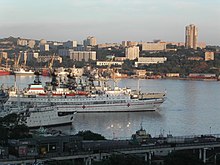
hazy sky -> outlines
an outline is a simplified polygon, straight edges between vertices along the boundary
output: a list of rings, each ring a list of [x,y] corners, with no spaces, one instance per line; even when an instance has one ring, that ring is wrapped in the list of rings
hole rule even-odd
[[[107,42],[121,42],[122,40],[141,41],[151,41],[154,39],[160,39],[166,41],[184,41],[184,36],[185,26],[192,23],[198,26],[199,30],[199,41],[204,41],[209,44],[220,45],[220,0],[0,0],[0,38],[11,36],[37,39],[58,40],[60,41],[73,40],[81,41],[88,36],[91,35],[97,37],[98,43]]]

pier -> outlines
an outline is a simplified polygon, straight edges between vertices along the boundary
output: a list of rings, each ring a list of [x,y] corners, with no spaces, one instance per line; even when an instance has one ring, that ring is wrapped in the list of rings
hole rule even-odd
[[[199,159],[206,163],[210,158],[214,162],[216,162],[217,155],[220,153],[220,135],[200,135],[192,137],[193,136],[176,137],[172,137],[172,140],[171,140],[161,143],[132,144],[130,140],[113,140],[85,141],[79,138],[73,136],[57,137],[53,137],[41,138],[36,141],[32,139],[25,139],[18,142],[19,146],[14,145],[19,148],[30,145],[33,148],[28,148],[24,151],[32,150],[30,152],[25,154],[20,151],[17,157],[9,155],[1,155],[0,163],[1,165],[12,164],[27,164],[39,162],[43,163],[50,161],[61,161],[68,160],[73,162],[78,161],[84,162],[87,165],[91,165],[92,161],[100,161],[109,158],[112,154],[133,155],[137,155],[142,157],[146,162],[146,163],[150,164],[154,157],[158,155],[165,156],[172,152],[181,151],[188,151],[193,153],[197,155]],[[42,152],[43,146],[47,146],[44,152]],[[66,146],[69,146],[69,149],[65,149]],[[155,137],[150,140],[154,139],[155,142]],[[2,149],[0,148],[2,154]]]

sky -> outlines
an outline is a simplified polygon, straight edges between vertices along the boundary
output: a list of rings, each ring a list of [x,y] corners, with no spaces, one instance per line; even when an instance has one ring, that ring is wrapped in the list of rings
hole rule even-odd
[[[12,36],[17,37],[35,39],[42,39],[57,41],[61,41],[74,40],[81,41],[88,36],[95,36],[98,43],[120,42],[124,40],[137,41],[152,41],[155,39],[160,39],[163,41],[167,41],[184,42],[185,25],[194,24],[199,28],[199,42],[205,42],[210,45],[220,45],[220,0],[0,0],[0,38]]]

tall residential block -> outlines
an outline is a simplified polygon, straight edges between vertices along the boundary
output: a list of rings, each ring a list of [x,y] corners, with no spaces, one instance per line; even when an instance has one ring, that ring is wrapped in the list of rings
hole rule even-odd
[[[139,58],[139,51],[140,53],[139,48],[138,46],[133,46],[131,47],[126,47],[125,50],[125,54],[126,58],[130,60],[135,60],[133,59]]]
[[[63,46],[67,48],[71,48],[69,49],[73,48],[76,48],[77,46],[77,41],[68,41],[64,43]]]
[[[28,47],[33,48],[34,48],[35,44],[35,40],[29,40],[28,43]]]
[[[127,41],[122,41],[122,46],[125,47],[127,46]]]
[[[45,45],[40,45],[40,51],[49,51],[49,44],[43,44]]]
[[[48,42],[44,39],[41,39],[40,41],[40,45],[43,45],[47,43]]]
[[[198,29],[195,25],[191,24],[187,26],[186,25],[185,34],[185,46],[186,48],[190,48],[197,49],[198,37]]]
[[[70,53],[70,59],[77,61],[83,61],[83,60],[87,62],[90,60],[94,60],[95,62],[96,58],[96,52],[94,51],[74,51]]]
[[[26,39],[18,39],[17,41],[17,45],[22,46],[27,46],[28,42]]]
[[[96,46],[97,44],[96,38],[92,36],[88,36],[90,37],[87,37],[87,39],[83,41],[85,47],[86,46]]]

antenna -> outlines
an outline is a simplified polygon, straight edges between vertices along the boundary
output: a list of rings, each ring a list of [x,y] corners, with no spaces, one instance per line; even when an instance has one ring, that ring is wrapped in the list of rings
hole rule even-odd
[[[138,78],[137,89],[139,95],[140,89],[140,83]]]
[[[18,108],[18,112],[20,112],[21,108],[21,104],[20,95],[19,87],[17,91],[18,93],[17,99],[18,97],[17,101],[18,100],[17,104]]]
[[[14,85],[15,91],[17,87],[16,80],[16,73],[14,76]]]
[[[141,121],[140,127],[141,125],[141,130],[143,130],[143,123]]]

